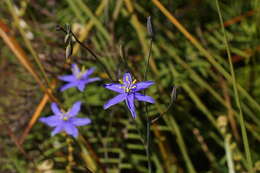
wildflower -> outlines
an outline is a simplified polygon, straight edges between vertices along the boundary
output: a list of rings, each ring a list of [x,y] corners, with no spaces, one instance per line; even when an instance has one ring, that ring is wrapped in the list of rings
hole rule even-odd
[[[75,103],[74,104],[71,109],[70,108],[67,112],[63,112],[65,111],[59,109],[56,103],[52,103],[51,106],[52,111],[54,114],[54,115],[47,117],[43,117],[39,119],[41,122],[46,124],[51,127],[55,127],[51,134],[53,136],[62,131],[64,131],[68,134],[71,135],[76,138],[78,135],[78,129],[75,127],[79,126],[83,126],[88,124],[92,122],[91,121],[89,118],[77,118],[76,116],[79,112],[80,110],[81,102],[79,101]]]
[[[134,102],[135,99],[139,101],[149,102],[150,103],[154,103],[154,99],[152,97],[141,94],[139,91],[143,90],[149,87],[155,83],[152,81],[148,81],[140,82],[136,83],[136,80],[132,80],[131,74],[129,73],[125,73],[123,77],[123,82],[122,80],[118,80],[121,82],[118,84],[113,84],[115,83],[110,84],[106,84],[104,87],[108,89],[119,93],[120,94],[111,99],[104,105],[104,109],[106,109],[113,105],[114,105],[125,100],[125,102],[132,115],[133,118],[137,117],[136,116],[136,114]]]
[[[90,70],[84,70],[83,68],[81,72],[76,64],[72,64],[72,75],[59,76],[58,78],[63,81],[68,82],[70,83],[64,85],[60,90],[63,91],[69,88],[76,87],[82,92],[84,89],[86,84],[100,80],[101,79],[97,77],[91,78],[88,77],[93,73],[95,69],[93,68],[88,69]]]

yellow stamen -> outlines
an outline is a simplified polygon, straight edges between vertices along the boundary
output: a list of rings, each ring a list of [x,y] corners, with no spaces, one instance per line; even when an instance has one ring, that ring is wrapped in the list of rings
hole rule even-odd
[[[126,81],[128,81],[129,80],[127,75],[126,77]]]
[[[134,81],[133,80],[132,84],[135,84],[137,80],[135,78]]]
[[[119,81],[121,84],[124,84],[122,80],[120,78]]]
[[[63,120],[66,120],[64,121],[68,120],[68,117],[63,117]]]

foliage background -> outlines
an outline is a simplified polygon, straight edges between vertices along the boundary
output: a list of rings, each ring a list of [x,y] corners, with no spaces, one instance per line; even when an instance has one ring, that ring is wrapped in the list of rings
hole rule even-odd
[[[148,172],[145,148],[142,141],[145,137],[146,118],[142,104],[138,104],[138,117],[134,122],[123,103],[104,112],[102,105],[115,94],[104,89],[101,84],[111,82],[103,68],[88,52],[75,43],[70,60],[88,68],[95,66],[97,75],[103,78],[102,82],[88,85],[83,94],[72,88],[63,93],[58,92],[61,82],[56,80],[58,75],[70,73],[70,67],[65,58],[64,33],[55,30],[56,25],[70,24],[73,31],[82,42],[93,50],[104,64],[115,82],[125,71],[131,71],[138,80],[142,80],[149,49],[149,38],[147,37],[146,20],[148,16],[152,16],[155,33],[147,79],[156,81],[156,85],[145,92],[156,99],[156,104],[149,106],[149,116],[153,118],[164,112],[172,100],[171,95],[173,86],[178,86],[178,97],[167,113],[151,126],[151,157],[153,173],[188,172],[239,172],[260,171],[260,157],[260,92],[258,75],[260,70],[259,58],[259,37],[260,5],[258,0],[245,1],[241,0],[221,0],[219,3],[230,48],[231,57],[238,85],[239,98],[234,95],[233,86],[224,35],[220,23],[216,0],[154,0],[148,1],[126,0],[66,0],[62,1],[52,0],[1,0],[0,5],[0,95],[0,172],[110,172]],[[80,128],[81,136],[77,139],[72,139],[63,134],[50,138],[50,129],[43,124],[37,122],[38,117],[51,115],[49,104],[54,96],[64,108],[68,108],[77,100],[85,101],[80,116],[90,117],[93,122],[90,126]],[[243,145],[244,141],[241,134],[238,108],[235,101],[236,98],[240,99],[251,153],[252,165],[248,161]],[[170,17],[162,13],[164,8],[168,10]],[[178,21],[187,31],[178,26]],[[48,97],[48,91],[53,97]]]

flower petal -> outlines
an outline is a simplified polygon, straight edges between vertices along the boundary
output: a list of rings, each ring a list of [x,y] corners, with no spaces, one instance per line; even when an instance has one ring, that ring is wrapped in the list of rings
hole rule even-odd
[[[135,84],[136,88],[135,91],[139,91],[147,88],[154,84],[154,82],[152,81],[147,81],[143,82],[139,82]]]
[[[95,70],[95,68],[93,67],[89,69],[83,74],[83,77],[84,79],[89,77]]]
[[[57,78],[63,81],[69,82],[73,82],[73,81],[77,80],[75,76],[73,75],[63,75],[65,76],[60,76]]]
[[[61,124],[55,128],[51,133],[51,136],[57,135],[56,134],[61,132],[64,128],[62,124]]]
[[[136,114],[134,102],[134,94],[131,94],[127,96],[126,102],[127,106],[131,113],[133,118],[135,119],[136,118]]]
[[[72,88],[78,85],[77,84],[76,82],[72,82],[67,84],[66,84],[61,87],[60,90],[62,92],[70,88]]]
[[[82,102],[78,101],[77,102],[73,104],[72,108],[69,110],[68,114],[71,116],[75,116],[79,113],[81,105],[81,103]]]
[[[46,124],[51,127],[53,127],[58,126],[61,122],[60,116],[56,115],[52,115],[54,116],[44,117],[42,117],[38,120],[41,122]]]
[[[110,84],[105,84],[104,87],[110,90],[120,93],[124,93],[124,89],[122,87],[125,85],[112,83]]]
[[[58,107],[57,103],[53,102],[52,101],[51,106],[52,112],[56,115],[60,115],[61,113]]]
[[[72,64],[72,72],[75,77],[79,75],[78,74],[80,73],[80,70],[76,64]]]
[[[70,119],[70,121],[73,125],[78,126],[83,126],[91,123],[91,120],[88,118],[76,118],[74,117]]]
[[[68,122],[66,122],[64,126],[64,130],[65,130],[67,134],[72,135],[75,139],[78,135],[78,129],[72,124]]]
[[[127,94],[123,93],[124,94],[120,94],[111,99],[103,106],[104,108],[105,109],[106,109],[118,103],[123,101],[126,97]]]
[[[87,83],[89,83],[101,80],[99,77],[97,77],[93,78],[87,79]]]
[[[77,88],[82,92],[84,91],[86,83],[82,81],[81,81],[77,84]]]
[[[135,97],[137,100],[146,102],[153,103],[155,102],[153,98],[149,96],[144,95],[140,93],[135,93]]]
[[[130,73],[125,73],[123,77],[123,81],[125,84],[129,84],[132,83],[132,78]]]

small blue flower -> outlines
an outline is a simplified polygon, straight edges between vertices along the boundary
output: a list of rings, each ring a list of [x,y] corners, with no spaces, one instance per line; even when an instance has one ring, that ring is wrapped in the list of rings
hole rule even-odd
[[[79,112],[80,110],[81,102],[79,101],[75,103],[74,104],[71,109],[67,112],[65,112],[59,109],[56,103],[52,103],[51,106],[52,111],[54,114],[54,115],[47,117],[43,117],[39,119],[39,121],[46,124],[51,127],[55,127],[51,134],[53,136],[62,131],[64,131],[68,134],[71,135],[76,138],[78,135],[78,129],[75,127],[79,126],[83,126],[91,123],[91,120],[88,118],[77,118],[76,116]]]
[[[134,100],[142,101],[146,102],[153,103],[155,102],[153,98],[149,96],[144,95],[138,92],[145,89],[149,87],[155,83],[152,81],[148,81],[140,82],[136,83],[136,80],[132,80],[131,74],[129,73],[125,73],[123,77],[123,82],[121,79],[119,84],[113,84],[115,83],[110,84],[106,84],[104,87],[108,89],[119,93],[120,94],[111,99],[104,105],[104,109],[106,109],[113,105],[114,105],[125,100],[125,102],[133,117],[134,118],[136,117],[136,113],[135,109]]]
[[[68,82],[68,84],[66,84],[59,90],[63,91],[69,88],[76,87],[82,92],[84,89],[86,84],[100,80],[101,79],[97,77],[93,78],[89,78],[90,75],[94,72],[95,68],[91,68],[88,70],[82,70],[81,72],[76,64],[72,64],[72,75],[59,76],[58,78],[63,81]]]

